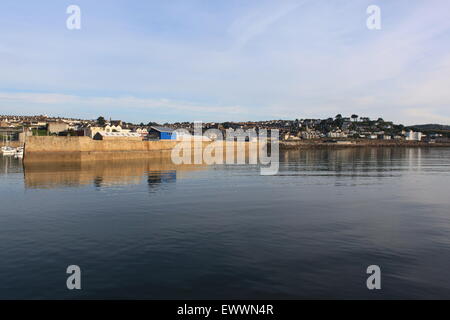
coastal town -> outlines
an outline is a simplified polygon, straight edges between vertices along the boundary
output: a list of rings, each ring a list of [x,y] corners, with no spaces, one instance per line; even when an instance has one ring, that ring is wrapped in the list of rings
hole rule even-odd
[[[450,137],[450,127],[446,126],[432,125],[421,131],[413,126],[408,127],[378,118],[372,119],[355,115],[345,117],[339,114],[332,118],[322,119],[303,119],[213,123],[202,123],[203,130],[212,129],[217,129],[224,132],[228,129],[254,129],[258,131],[262,129],[270,130],[277,129],[279,133],[279,140],[286,141],[317,140],[327,141],[332,140],[388,140],[434,142],[448,142]],[[154,122],[135,124],[119,120],[106,119],[102,117],[92,120],[50,117],[45,115],[29,116],[7,115],[0,115],[0,136],[3,146],[7,141],[23,143],[30,136],[85,136],[95,139],[117,138],[145,140],[150,139],[171,139],[171,131],[182,128],[192,133],[194,129],[194,122],[181,122],[161,124]]]

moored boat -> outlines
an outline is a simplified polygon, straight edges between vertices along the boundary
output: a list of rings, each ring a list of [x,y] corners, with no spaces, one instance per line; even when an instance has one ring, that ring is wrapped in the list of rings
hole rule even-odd
[[[15,151],[15,155],[14,153],[15,158],[22,158],[24,153],[24,151],[23,147],[18,147]]]
[[[14,148],[7,146],[5,146],[1,148],[1,151],[4,156],[7,155],[15,155],[16,151],[16,148]]]

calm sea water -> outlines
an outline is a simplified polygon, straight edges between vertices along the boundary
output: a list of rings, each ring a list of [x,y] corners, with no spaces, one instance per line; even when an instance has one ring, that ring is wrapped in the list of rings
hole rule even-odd
[[[260,176],[257,166],[174,167],[166,160],[54,163],[23,165],[21,161],[9,158],[0,158],[0,298],[65,299],[79,298],[200,299],[401,298],[450,298],[450,149],[412,149],[370,148],[362,149],[292,151],[281,153],[280,173],[275,176]],[[74,263],[82,268],[82,291],[66,290],[66,267]],[[378,264],[382,270],[382,290],[375,292],[366,289],[366,267]]]

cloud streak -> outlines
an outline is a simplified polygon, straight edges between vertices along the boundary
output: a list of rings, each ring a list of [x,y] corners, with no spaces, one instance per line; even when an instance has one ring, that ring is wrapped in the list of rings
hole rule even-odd
[[[450,21],[447,16],[450,4],[447,0],[415,1],[355,1],[349,2],[252,0],[248,1],[204,2],[174,0],[170,2],[110,0],[107,10],[98,2],[79,0],[84,19],[81,32],[70,32],[65,29],[65,8],[45,0],[26,6],[13,5],[13,0],[5,0],[5,5],[0,14],[0,113],[54,112],[60,115],[78,112],[80,117],[90,117],[106,112],[129,121],[151,120],[180,121],[202,120],[207,121],[318,117],[328,117],[340,113],[381,117],[408,124],[427,122],[447,122],[450,116],[450,97],[448,93],[450,74]],[[375,3],[381,5],[383,22],[381,31],[369,31],[365,25],[367,5]],[[19,23],[17,16],[26,17],[26,24]]]
[[[130,96],[108,97],[97,96],[95,97],[85,97],[65,94],[47,93],[30,93],[20,92],[14,93],[0,92],[0,109],[8,106],[13,107],[19,111],[23,109],[36,110],[43,110],[40,112],[45,113],[46,109],[54,110],[59,107],[63,106],[67,108],[73,107],[82,109],[85,108],[92,108],[103,114],[117,112],[117,110],[126,110],[129,112],[134,112],[142,110],[149,111],[159,111],[164,110],[168,113],[181,112],[186,112],[195,115],[218,115],[231,117],[237,114],[246,114],[250,111],[238,106],[215,106],[195,104],[188,102],[169,100],[171,99],[156,99],[142,98]]]
[[[307,1],[297,2],[277,2],[275,6],[272,2],[270,6],[263,9],[255,10],[257,11],[234,20],[229,29],[229,33],[235,38],[232,51],[238,51],[245,47],[246,44],[254,38],[264,33],[270,26],[298,8]]]

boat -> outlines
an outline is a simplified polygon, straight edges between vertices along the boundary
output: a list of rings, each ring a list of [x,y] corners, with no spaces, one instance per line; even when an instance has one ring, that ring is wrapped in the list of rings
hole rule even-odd
[[[5,146],[1,148],[1,151],[4,156],[9,155],[15,155],[16,153],[16,148],[8,147],[10,146]]]
[[[3,135],[3,145],[5,145],[1,147],[1,151],[3,155],[4,156],[11,155],[15,155],[16,151],[16,148],[14,148],[9,145],[11,140],[8,136]]]
[[[14,153],[15,158],[23,158],[23,156],[24,152],[23,147],[18,147],[15,151],[15,155]]]

